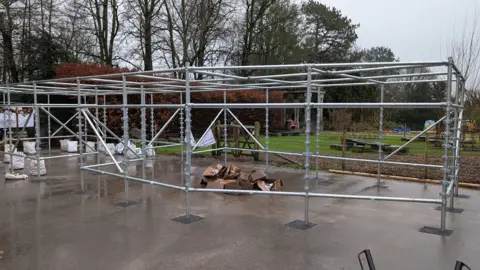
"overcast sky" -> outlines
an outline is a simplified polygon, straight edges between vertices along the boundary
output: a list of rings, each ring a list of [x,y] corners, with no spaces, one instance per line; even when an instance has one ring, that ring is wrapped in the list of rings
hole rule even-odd
[[[402,61],[415,61],[444,60],[448,57],[447,46],[458,32],[462,30],[467,17],[470,21],[470,25],[475,12],[480,13],[480,0],[319,0],[324,4],[338,8],[355,23],[359,23],[360,27],[357,31],[358,36],[357,45],[363,48],[375,46],[389,46],[395,54]]]

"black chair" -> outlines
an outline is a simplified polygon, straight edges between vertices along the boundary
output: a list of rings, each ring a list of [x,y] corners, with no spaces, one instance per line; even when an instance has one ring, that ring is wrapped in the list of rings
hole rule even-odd
[[[374,270],[376,269],[374,264],[372,256],[370,250],[366,249],[358,254],[358,258],[361,268],[361,270]],[[362,256],[363,254],[367,263],[368,269],[364,267],[362,259]],[[456,268],[455,270],[457,270]]]
[[[376,270],[370,250],[366,249],[358,254],[358,258],[361,268],[361,270]],[[464,263],[457,260],[455,266],[454,270],[472,270],[471,268]],[[368,268],[364,268],[364,261],[366,261]],[[362,261],[362,254],[364,258]]]
[[[462,262],[458,261],[457,260],[455,266],[454,270],[463,270],[468,269],[466,270],[471,270],[471,268]]]

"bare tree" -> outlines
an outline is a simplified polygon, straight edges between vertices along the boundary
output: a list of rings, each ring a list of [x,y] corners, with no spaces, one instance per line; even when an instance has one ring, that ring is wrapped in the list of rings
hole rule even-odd
[[[242,31],[243,35],[241,43],[240,60],[239,58],[240,65],[248,65],[250,61],[249,58],[253,54],[254,50],[254,43],[257,36],[257,30],[260,23],[263,17],[271,6],[275,3],[275,0],[245,0],[246,7],[244,15],[244,20],[242,24]]]
[[[73,60],[77,61],[86,60],[94,60],[98,58],[92,56],[96,55],[95,48],[96,38],[91,31],[91,27],[90,16],[83,11],[82,6],[77,0],[73,0],[65,4],[60,12],[60,17],[58,23],[55,27],[58,32],[57,39],[72,55]]]
[[[226,51],[225,45],[231,32],[229,23],[234,10],[231,0],[194,0],[190,1],[178,0],[166,0],[163,21],[165,26],[165,30],[160,38],[160,46],[158,49],[164,53],[164,60],[172,68],[189,65],[204,66],[208,62],[212,63],[221,58]],[[196,79],[203,79],[202,75],[196,74]]]
[[[100,54],[91,56],[98,58],[103,63],[109,65],[113,65],[114,54],[116,51],[114,50],[115,42],[120,30],[120,24],[119,20],[120,16],[120,7],[123,3],[116,0],[88,0],[82,1],[77,1],[77,5],[83,9],[90,18],[93,26],[91,30],[97,40]]]
[[[3,67],[4,65],[3,74],[3,82],[19,82],[19,74],[15,60],[14,43],[14,27],[15,29],[14,20],[15,8],[18,7],[16,1],[8,0],[1,0],[0,3],[0,21],[0,31],[2,36],[3,46]]]
[[[472,16],[465,16],[465,20],[461,34],[452,41],[449,47],[450,53],[456,64],[462,72],[467,82],[467,88],[470,90],[480,90],[480,67],[480,27],[479,14],[477,10],[475,10]]]
[[[132,30],[128,30],[128,35],[136,39],[139,46],[144,66],[144,70],[153,70],[154,52],[154,46],[155,38],[165,27],[158,26],[159,18],[161,14],[162,7],[165,3],[165,0],[128,0],[128,10],[126,14],[127,19],[132,26]]]

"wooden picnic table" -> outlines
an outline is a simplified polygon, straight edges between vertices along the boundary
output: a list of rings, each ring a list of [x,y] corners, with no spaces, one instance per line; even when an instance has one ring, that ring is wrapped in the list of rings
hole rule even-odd
[[[372,149],[376,150],[380,147],[383,149],[390,147],[392,145],[384,143],[367,141],[354,138],[347,138],[346,141],[348,145],[352,145],[363,146],[365,147],[368,146]]]

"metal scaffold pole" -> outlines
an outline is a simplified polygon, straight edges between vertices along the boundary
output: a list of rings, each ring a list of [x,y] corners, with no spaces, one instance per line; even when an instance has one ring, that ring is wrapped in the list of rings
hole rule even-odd
[[[107,123],[107,109],[105,106],[103,109],[103,124],[104,124],[102,128],[103,133],[104,137],[104,141],[107,142],[107,135],[106,131]],[[103,95],[103,105],[106,105],[106,95]]]
[[[183,173],[184,169],[184,158],[185,160],[184,153],[184,143],[185,145],[184,138],[184,109],[182,108],[180,108],[180,138],[181,158],[181,169]],[[180,93],[180,104],[183,104],[183,93]],[[185,180],[184,176],[186,176],[182,173],[182,183],[183,185]]]
[[[40,134],[40,112],[38,104],[38,96],[36,84],[34,84],[34,98],[35,118],[35,126],[36,146],[36,162],[37,162],[36,166],[37,176],[37,180],[40,180],[40,149],[41,151],[40,145],[41,141],[40,140],[41,135]]]
[[[265,108],[265,154],[266,170],[265,170],[268,176],[269,166],[269,108]],[[267,88],[265,91],[265,101],[267,105],[269,102],[269,91]]]
[[[50,107],[47,108],[48,112],[47,124],[48,140],[48,152],[50,156],[51,154],[51,119],[50,115],[51,111],[50,112]],[[47,104],[50,104],[50,94],[47,94]]]
[[[10,171],[13,171],[13,167],[12,165],[13,161],[13,157],[12,153],[15,151],[12,141],[12,125],[11,98],[11,94],[10,87],[7,87],[8,107],[8,137],[10,148],[9,163],[10,161]],[[36,112],[37,114],[39,113],[37,112]]]
[[[319,140],[320,133],[321,113],[322,108],[319,106],[317,106],[316,111],[316,149],[315,166],[316,174],[315,176],[317,181],[319,178],[319,163],[320,147],[320,138]],[[319,86],[317,89],[317,103],[321,103],[321,94],[322,90]]]
[[[449,136],[450,132],[450,115],[452,107],[451,106],[451,100],[452,78],[452,70],[453,62],[452,58],[449,58],[448,71],[447,79],[446,96],[447,105],[445,111],[445,115],[446,117],[444,123],[445,123],[444,132],[444,157],[444,171],[443,176],[441,197],[442,201],[441,210],[441,220],[440,229],[443,233],[446,229],[446,221],[447,201],[448,197],[447,190],[447,186],[449,185],[450,175],[449,156],[450,140]]]
[[[379,126],[379,137],[378,152],[378,156],[377,177],[377,188],[381,188],[381,181],[382,153],[383,132],[383,128],[384,118],[383,120],[384,114],[384,108],[380,106]],[[384,103],[384,85],[380,85],[380,103]]]
[[[128,98],[126,86],[126,79],[125,75],[122,75],[123,105],[123,118],[122,116],[123,124],[123,161],[123,167],[124,173],[123,171],[124,181],[124,201],[125,205],[128,205],[129,198],[128,195],[129,189],[128,174],[128,170],[129,162],[127,156],[129,149],[129,137],[128,114]]]
[[[454,191],[455,187],[457,184],[457,178],[456,169],[458,164],[457,157],[457,147],[460,147],[460,137],[456,137],[460,134],[457,132],[460,127],[458,126],[459,122],[459,112],[460,108],[455,107],[451,109],[453,109],[454,113],[453,126],[451,127],[452,139],[452,150],[451,155],[452,153],[451,161],[452,169],[450,181],[452,182],[452,190],[448,190],[450,198],[450,210],[454,209],[455,200]],[[461,83],[457,75],[456,81],[455,96],[450,98],[454,100],[453,104],[458,105],[460,102],[460,87]]]
[[[83,127],[82,116],[81,108],[82,104],[82,96],[80,83],[80,79],[77,78],[77,102],[78,122],[77,131],[78,141],[79,157],[80,167],[84,166],[83,145],[82,134],[83,136],[83,130],[82,125]],[[80,170],[80,192],[85,192],[84,179],[84,174],[83,170]]]
[[[227,129],[228,131],[227,114],[227,110],[224,110],[224,124],[223,128],[224,134],[224,166],[227,166],[228,158],[228,148],[227,150],[228,144],[228,134]],[[225,89],[223,92],[223,102],[226,107],[227,101],[227,94]],[[239,124],[241,123],[236,123]]]
[[[145,160],[147,156],[146,143],[146,110],[144,106],[140,109],[141,113],[141,139],[142,159],[142,178],[144,179],[146,178],[145,169]],[[141,87],[141,105],[145,105],[145,91],[142,85]],[[154,149],[150,150],[154,152]]]
[[[465,104],[466,94],[465,82],[466,81],[462,80],[460,86],[460,103],[461,107],[460,109],[458,122],[457,131],[457,136],[455,137],[460,138],[457,140],[456,155],[455,159],[456,161],[455,165],[456,169],[456,182],[454,194],[455,196],[459,196],[458,192],[459,190],[459,185],[458,185],[460,170],[461,161],[460,159],[461,143],[460,141],[462,137],[463,120],[463,116],[464,110],[463,108]]]
[[[99,88],[95,87],[95,104],[97,105],[99,103],[98,94],[98,89]],[[98,106],[95,106],[95,116],[99,121],[99,110]],[[100,137],[97,137],[95,142],[96,148],[94,147],[98,152],[99,142]],[[100,162],[100,153],[97,153],[96,156],[97,164],[101,163]]]
[[[190,219],[190,190],[189,192],[191,181],[191,139],[192,135],[191,126],[191,116],[190,81],[189,67],[186,67],[185,70],[185,112],[185,121],[186,125],[185,140],[186,158],[185,165],[185,181],[186,203],[186,208],[185,213],[186,219]]]
[[[312,69],[309,65],[308,68],[307,82],[306,97],[305,118],[305,137],[306,135],[305,142],[305,184],[304,188],[305,196],[304,222],[307,227],[309,223],[310,225],[309,218],[309,204],[310,174],[310,149],[311,117],[310,112],[311,114],[311,91]]]
[[[4,150],[6,150],[7,140],[7,129],[6,112],[9,110],[5,107],[6,105],[6,101],[5,103],[6,97],[6,95],[4,91],[3,94],[3,106],[2,110],[3,116],[3,124],[4,122],[3,130],[3,140]],[[6,151],[5,152],[6,154]]]

